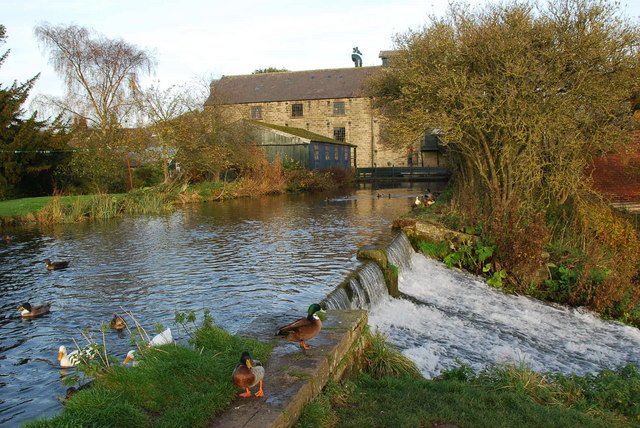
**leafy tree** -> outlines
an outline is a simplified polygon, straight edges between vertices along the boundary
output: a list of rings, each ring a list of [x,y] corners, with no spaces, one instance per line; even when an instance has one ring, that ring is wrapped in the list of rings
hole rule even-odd
[[[591,264],[583,268],[574,288],[567,293],[569,303],[584,304],[611,315],[625,313],[640,305],[637,282],[640,253],[638,237],[624,220],[619,220],[591,189],[585,170],[594,156],[614,151],[629,142],[633,126],[634,96],[640,86],[640,32],[638,26],[620,14],[616,5],[603,0],[561,0],[542,4],[514,1],[473,10],[462,4],[452,4],[445,18],[433,18],[422,30],[408,32],[397,39],[398,51],[388,67],[372,80],[369,90],[384,115],[387,139],[399,145],[412,143],[430,129],[437,129],[454,172],[452,208],[483,226],[483,239],[496,245],[496,257],[518,290],[530,292],[532,283],[544,290],[539,278],[548,271],[544,251],[551,241],[570,252],[582,253]],[[591,272],[607,272],[606,278],[595,283]]]
[[[0,86],[0,198],[51,194],[55,185],[54,172],[69,154],[67,144],[67,135],[61,122],[57,119],[50,125],[36,119],[36,111],[30,117],[24,118],[22,107],[39,75],[32,78],[21,84],[15,82],[9,87]],[[5,27],[0,24],[0,43],[4,43],[6,36]],[[0,67],[9,54],[8,49],[0,58]]]
[[[388,67],[371,85],[371,92],[388,121],[387,134],[400,144],[410,144],[428,129],[440,129],[442,142],[448,149],[450,163],[457,176],[455,183],[459,201],[468,200],[487,217],[508,210],[520,211],[525,218],[538,210],[586,196],[588,187],[582,172],[594,155],[613,150],[630,139],[631,94],[640,86],[638,45],[640,41],[638,27],[619,15],[614,6],[603,0],[567,0],[549,3],[545,7],[523,2],[487,6],[480,10],[471,10],[463,4],[453,4],[444,18],[434,18],[423,30],[410,32],[398,38],[399,52]]]
[[[181,126],[180,119],[185,114],[196,111],[201,108],[202,103],[197,101],[191,90],[185,87],[173,86],[163,90],[156,86],[152,86],[138,94],[139,109],[145,116],[150,125],[149,130],[153,135],[152,139],[156,146],[160,148],[158,155],[161,162],[164,179],[164,183],[168,183],[170,179],[169,172],[169,163],[178,147],[177,136],[186,133],[180,131]],[[188,118],[181,122],[188,122]]]

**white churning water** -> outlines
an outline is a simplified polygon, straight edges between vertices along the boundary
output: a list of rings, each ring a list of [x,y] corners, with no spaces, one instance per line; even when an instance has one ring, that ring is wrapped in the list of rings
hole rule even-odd
[[[640,365],[640,330],[615,322],[602,320],[589,311],[546,304],[530,298],[505,294],[486,285],[482,279],[447,267],[439,262],[413,252],[410,267],[400,270],[399,289],[407,298],[397,299],[386,297],[370,309],[369,324],[388,336],[390,341],[417,364],[424,376],[428,378],[436,376],[444,370],[456,367],[461,363],[470,365],[477,370],[494,363],[525,363],[534,370],[582,374],[597,372],[604,368],[615,368],[630,362]]]

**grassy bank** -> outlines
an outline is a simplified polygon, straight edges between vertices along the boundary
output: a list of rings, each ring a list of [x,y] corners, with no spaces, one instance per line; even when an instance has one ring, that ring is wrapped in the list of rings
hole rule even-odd
[[[126,367],[116,364],[98,374],[90,387],[79,391],[66,402],[63,412],[54,418],[34,421],[25,426],[32,427],[203,427],[208,425],[214,417],[226,408],[238,392],[231,380],[231,374],[243,351],[248,350],[254,358],[265,360],[271,346],[251,339],[234,336],[206,322],[193,335],[190,346],[173,344],[150,348],[136,358],[138,365],[134,367]]]
[[[640,427],[640,372],[637,367],[630,365],[614,371],[604,370],[598,374],[579,377],[536,373],[524,366],[497,366],[478,373],[465,366],[446,372],[436,379],[428,380],[414,376],[409,372],[399,373],[393,369],[400,365],[398,355],[377,337],[377,351],[366,354],[362,371],[339,384],[329,384],[320,396],[306,407],[296,428],[320,427],[488,427]]]
[[[244,178],[229,182],[222,181],[191,183],[176,183],[145,188],[135,189],[125,194],[103,194],[68,196],[61,195],[0,201],[0,224],[14,224],[37,223],[43,224],[74,223],[90,220],[106,219],[129,214],[157,214],[169,212],[184,204],[231,199],[289,192],[330,191],[349,184],[351,178],[343,172],[329,171],[320,172],[303,170],[287,171],[276,180],[272,177]]]

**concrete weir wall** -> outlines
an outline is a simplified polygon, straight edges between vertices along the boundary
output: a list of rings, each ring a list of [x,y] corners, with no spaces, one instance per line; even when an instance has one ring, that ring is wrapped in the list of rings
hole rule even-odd
[[[278,342],[265,365],[264,398],[237,398],[226,412],[212,422],[211,427],[226,428],[272,428],[291,427],[298,419],[304,406],[319,394],[329,380],[339,380],[353,364],[363,345],[363,331],[367,324],[368,319],[366,310],[329,310],[323,323],[323,327],[318,336],[308,341],[312,348],[304,352],[296,343],[283,341]]]

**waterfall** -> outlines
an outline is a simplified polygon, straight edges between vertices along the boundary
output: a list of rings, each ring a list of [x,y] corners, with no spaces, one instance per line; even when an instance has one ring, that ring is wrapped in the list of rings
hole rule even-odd
[[[321,304],[328,309],[365,309],[378,302],[384,297],[388,296],[387,287],[382,270],[376,263],[368,262],[355,270],[350,277],[328,294]]]
[[[389,294],[382,269],[375,262],[367,262],[357,269],[344,281],[331,292],[327,296],[323,301],[324,305],[327,309],[367,309],[379,302]],[[388,262],[396,266],[401,270],[410,268],[412,255],[414,252],[408,239],[404,233],[400,233],[383,249],[387,255]]]
[[[412,264],[412,256],[414,251],[408,238],[402,231],[392,240],[386,250],[388,262],[396,266],[401,270],[410,269]]]
[[[617,322],[602,320],[597,315],[582,308],[576,309],[547,303],[523,296],[506,294],[487,285],[484,279],[446,266],[440,262],[414,252],[412,268],[400,271],[399,288],[403,298],[395,299],[388,297],[369,308],[369,325],[386,335],[392,343],[417,364],[423,375],[429,378],[437,376],[443,371],[466,363],[478,371],[488,365],[506,363],[525,363],[534,370],[582,374],[593,373],[605,368],[615,368],[630,362],[640,366],[640,330]]]

